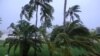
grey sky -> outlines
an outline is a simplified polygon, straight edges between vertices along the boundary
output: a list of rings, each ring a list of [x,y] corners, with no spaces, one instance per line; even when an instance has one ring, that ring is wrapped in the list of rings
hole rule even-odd
[[[75,4],[80,5],[81,10],[80,8],[80,10],[83,12],[79,13],[81,18],[81,19],[86,27],[90,28],[90,29],[100,26],[99,21],[100,23],[99,17],[100,19],[100,10],[99,12],[100,9],[99,4],[100,6],[99,2],[100,4],[100,0],[68,0],[68,7],[71,7],[73,5],[77,5]],[[2,24],[0,24],[0,30],[4,31],[2,32],[7,32],[7,27],[11,24],[9,23],[15,22],[15,23],[20,19],[19,16],[21,9],[21,7],[28,3],[29,0],[0,0],[0,16],[2,19]],[[64,0],[53,0],[53,2],[51,3],[53,6],[55,10],[54,14],[54,18],[55,18],[53,22],[54,25],[58,24],[61,25],[63,21],[63,6]]]

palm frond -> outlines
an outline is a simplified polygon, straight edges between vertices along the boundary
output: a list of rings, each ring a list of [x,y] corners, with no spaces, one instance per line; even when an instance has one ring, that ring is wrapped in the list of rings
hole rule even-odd
[[[70,32],[71,35],[80,35],[85,36],[89,35],[89,30],[85,27],[77,27],[79,28],[75,28],[72,30]]]
[[[79,20],[80,20],[80,16],[78,14],[74,13],[75,17]]]
[[[27,20],[31,20],[29,19],[32,18],[33,12],[35,10],[35,6],[34,6],[27,4],[22,8],[22,10],[20,14],[20,16],[21,20],[23,16],[25,16]]]
[[[7,43],[9,45],[8,49],[7,53],[8,51],[8,55],[11,49],[16,43],[17,39],[15,38],[7,38],[4,43],[4,47]]]

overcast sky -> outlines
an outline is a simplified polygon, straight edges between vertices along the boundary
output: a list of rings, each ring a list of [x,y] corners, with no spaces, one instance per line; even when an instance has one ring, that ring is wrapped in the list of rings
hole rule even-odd
[[[80,10],[83,12],[79,13],[82,21],[83,21],[84,25],[90,29],[100,26],[99,22],[100,24],[100,18],[99,20],[100,16],[100,10],[99,12],[100,8],[100,0],[68,0],[68,7],[70,7],[77,4],[78,5],[80,5]],[[29,2],[29,0],[0,0],[0,16],[2,19],[2,24],[0,24],[0,31],[1,29],[4,33],[7,32],[7,28],[12,22],[16,22],[15,23],[20,19],[19,15],[22,7],[23,6]],[[55,10],[54,15],[54,19],[53,23],[54,25],[58,24],[61,25],[63,21],[63,6],[64,0],[53,0],[53,2],[51,3]]]

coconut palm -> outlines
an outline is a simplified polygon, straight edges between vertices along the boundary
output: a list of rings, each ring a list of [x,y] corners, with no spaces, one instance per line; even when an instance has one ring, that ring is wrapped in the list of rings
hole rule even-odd
[[[70,22],[66,24],[66,29],[64,33],[63,30],[64,30],[63,26],[59,26],[53,29],[52,33],[51,34],[51,41],[55,41],[53,42],[57,45],[56,46],[62,49],[62,54],[63,52],[62,56],[73,56],[72,51],[71,50],[75,48],[79,49],[80,51],[81,49],[81,48],[88,52],[88,54],[84,53],[85,56],[88,55],[88,56],[91,55],[99,55],[97,51],[96,51],[94,47],[95,45],[94,46],[95,43],[93,41],[94,39],[88,36],[90,36],[89,30],[78,22],[81,22],[78,20],[76,20],[74,21],[70,23]]]
[[[80,20],[80,16],[76,13],[81,12],[79,9],[80,9],[79,6],[80,5],[75,5],[71,7],[70,7],[66,13],[65,18],[69,18],[67,17],[70,16],[70,21],[74,21],[75,20],[75,16],[78,20]]]
[[[46,3],[45,7],[41,7],[41,19],[40,19],[42,23],[43,26],[48,27],[52,26],[51,20],[53,19],[53,15],[52,15],[54,11],[53,7]]]
[[[65,26],[66,23],[66,17],[68,19],[68,16],[70,16],[70,21],[74,21],[75,19],[74,17],[76,17],[79,20],[81,21],[80,19],[80,16],[77,14],[77,12],[82,12],[79,10],[79,5],[74,5],[74,6],[72,6],[71,8],[68,9],[68,11],[66,11],[66,7],[67,7],[67,0],[65,0],[65,3],[64,3],[64,21],[63,21],[63,24]],[[65,27],[64,27],[65,28]],[[65,30],[64,30],[65,31]]]
[[[49,4],[50,1],[53,1],[51,0],[30,0],[29,4],[28,8],[29,6],[29,10],[27,12],[27,9],[22,10],[22,12],[24,11],[25,12],[25,10],[28,16],[25,15],[25,14],[26,13],[21,13],[21,18],[23,14],[26,16],[26,19],[28,17],[29,21],[32,16],[33,10],[34,11],[36,11],[36,25],[37,27],[38,15],[38,7],[40,6],[41,11],[40,9],[41,13],[39,14],[41,15],[41,19],[40,19],[42,23],[42,27],[43,25],[46,30],[46,27],[50,27],[52,25],[51,22],[52,18],[53,18],[52,14],[54,10],[52,6],[50,5]],[[31,10],[32,8],[32,12]],[[31,16],[29,16],[30,14]],[[34,56],[36,56],[35,54]],[[25,5],[25,7],[26,7],[26,6]],[[36,36],[35,35],[35,37],[36,37]],[[45,39],[46,41],[46,38]]]
[[[65,26],[66,28],[65,28],[65,31],[69,35],[69,34],[74,36],[76,33],[77,35],[83,35],[83,31],[84,31],[84,34],[87,35],[89,34],[88,29],[81,24],[79,20],[76,20],[72,22],[66,22],[66,25]],[[63,26],[58,26],[54,28],[52,33],[51,36],[56,37],[56,35],[55,34],[59,34],[59,33],[62,33],[64,29],[63,29],[64,27]],[[84,28],[82,29],[83,30],[82,32],[78,32],[77,29],[79,29],[79,28]],[[77,32],[75,32],[74,34],[70,32],[74,32],[74,31],[77,31]],[[85,30],[83,30],[83,29],[85,29]],[[60,30],[58,31],[58,30]],[[53,40],[53,39],[51,38]],[[86,31],[86,32],[85,32]],[[82,33],[82,34],[81,34]]]
[[[52,14],[54,10],[53,7],[46,3],[45,7],[41,7],[41,20],[40,18],[41,22],[40,33],[44,38],[45,42],[47,45],[49,49],[49,55],[52,56],[54,54],[52,54],[54,50],[53,51],[54,48],[52,44],[48,39],[49,38],[47,34],[47,30],[46,32],[47,28],[50,28],[52,26],[52,22],[51,21],[53,18]],[[46,7],[48,8],[45,8]]]
[[[36,12],[36,24],[37,26],[38,14],[38,9],[39,5],[41,8],[48,9],[48,7],[51,7],[49,6],[51,5],[47,4],[53,0],[30,0],[28,5],[27,3],[22,9],[20,16],[22,19],[23,14],[26,18],[26,19],[30,20],[31,19],[34,12]],[[41,11],[42,11],[42,10],[41,9]]]
[[[40,50],[41,41],[38,39],[34,39],[35,33],[38,29],[36,26],[32,25],[29,24],[31,23],[26,22],[28,21],[23,20],[19,21],[17,25],[16,25],[13,23],[9,26],[13,29],[12,34],[9,35],[13,35],[12,36],[7,38],[4,44],[4,45],[7,44],[9,45],[8,51],[8,55],[12,47],[14,47],[14,54],[19,45],[20,53],[20,55],[23,56],[28,56],[28,52],[30,48],[30,47],[37,48],[37,51],[41,51]],[[36,42],[36,46],[35,44]]]

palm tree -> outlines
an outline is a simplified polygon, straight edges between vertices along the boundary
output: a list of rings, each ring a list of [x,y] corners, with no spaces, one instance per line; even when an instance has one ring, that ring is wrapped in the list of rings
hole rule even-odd
[[[77,13],[77,12],[81,12],[79,9],[79,5],[75,5],[68,9],[68,11],[66,11],[67,4],[67,0],[65,0],[64,3],[64,19],[63,24],[65,27],[66,21],[66,17],[67,19],[69,15],[70,17],[70,21],[74,21],[75,17],[74,19],[74,15],[79,21],[80,19],[80,18],[78,14]],[[65,30],[64,29],[64,31],[65,31]]]
[[[85,34],[86,33],[88,36],[88,31],[87,33],[88,29],[87,29],[84,27],[83,26],[80,22],[79,20],[76,20],[72,22],[66,22],[65,27],[65,33],[72,35],[73,34],[73,36],[75,34],[79,35],[81,35],[81,33],[83,33],[83,32],[80,32],[79,34],[78,30],[76,34],[75,32],[74,34],[73,33],[70,33],[73,32],[77,29],[80,28],[84,28],[82,30],[85,28],[84,32]],[[56,34],[63,33],[64,28],[63,30],[64,27],[63,26],[58,26],[54,28],[52,33],[51,36],[56,37],[55,33]],[[52,37],[51,39],[53,40]],[[85,32],[85,31],[86,31],[87,32]]]
[[[53,15],[52,15],[54,11],[53,7],[51,6],[47,3],[46,3],[45,7],[41,7],[41,20],[40,18],[41,22],[41,25],[45,27],[45,28],[48,27],[48,28],[52,26],[51,20],[53,19]]]
[[[51,34],[51,39],[56,45],[58,47],[62,49],[63,56],[73,56],[72,53],[71,49],[77,48],[77,49],[81,50],[81,48],[88,52],[88,54],[84,53],[85,56],[87,55],[91,56],[89,55],[99,55],[97,51],[95,50],[94,45],[95,43],[93,41],[94,39],[88,36],[90,36],[89,30],[78,22],[81,22],[78,20],[76,20],[74,21],[70,23],[70,22],[66,24],[66,28],[65,32],[63,32],[64,28],[63,27],[65,26],[59,26],[53,29],[52,33]]]
[[[36,26],[32,25],[30,25],[27,21],[23,20],[21,20],[21,22],[20,20],[16,26],[13,22],[10,26],[13,30],[12,34],[9,35],[13,35],[9,38],[7,38],[4,44],[4,45],[8,43],[9,46],[8,51],[8,55],[10,51],[13,46],[14,46],[14,54],[19,45],[20,53],[20,55],[23,56],[28,56],[28,52],[30,48],[30,47],[37,48],[37,51],[41,51],[40,50],[41,41],[39,39],[35,39],[33,38],[35,34],[35,33],[38,29]],[[35,44],[36,42],[36,46]]]
[[[50,6],[51,5],[47,4],[53,0],[30,0],[28,5],[27,3],[22,9],[20,16],[22,19],[23,14],[26,18],[26,19],[30,20],[31,19],[34,12],[36,11],[36,24],[37,26],[38,16],[38,7],[40,6],[42,8],[47,9],[49,5],[50,8]],[[41,9],[41,11],[42,11],[42,10]]]
[[[67,17],[70,16],[70,22],[72,20],[73,21],[75,20],[74,16],[75,17],[79,20],[80,20],[80,16],[76,13],[81,12],[79,9],[79,5],[75,5],[71,7],[71,9],[70,7],[66,13],[65,18],[69,18]]]
[[[52,24],[51,23],[51,19],[54,17],[52,15],[53,11],[54,11],[52,6],[48,4],[50,1],[53,1],[51,0],[30,0],[29,4],[28,8],[29,6],[28,10],[29,8],[28,12],[27,9],[23,9],[26,11],[27,11],[28,15],[27,13],[29,21],[32,15],[33,10],[32,12],[31,9],[36,11],[36,25],[37,27],[38,15],[38,7],[40,6],[41,11],[40,16],[41,14],[41,19],[40,19],[42,23],[42,24],[44,27],[46,31],[46,27],[50,27]],[[21,18],[23,14],[26,15],[24,14],[26,13],[21,13]],[[35,54],[34,56],[36,56]],[[25,7],[26,7],[26,6],[25,5]],[[22,9],[22,11],[23,11],[23,10]],[[30,15],[30,16],[29,17],[29,15]],[[26,18],[27,18],[27,17],[26,16]],[[36,34],[35,33],[35,35],[36,35]],[[35,37],[36,39],[36,36]],[[46,38],[45,39],[46,41]]]
[[[51,21],[53,18],[52,14],[54,10],[53,7],[46,3],[47,5],[46,6],[47,8],[44,7],[44,9],[42,6],[41,11],[41,19],[39,20],[41,20],[40,33],[40,35],[41,33],[44,38],[46,44],[47,44],[49,51],[49,55],[52,56],[54,51],[54,45],[47,39],[49,38],[47,34],[47,31],[46,31],[48,27],[49,29],[52,25]]]
[[[41,29],[40,33],[44,38],[45,42],[47,45],[49,49],[49,55],[52,56],[53,54],[52,55],[53,51],[52,53],[53,49],[50,47],[54,47],[53,46],[49,40],[48,39],[49,37],[47,35],[47,31],[46,31],[48,27],[49,29],[52,25],[51,21],[53,18],[52,14],[54,10],[52,6],[51,7],[48,3],[44,3],[46,4],[45,7],[41,7],[41,20],[40,18],[41,22],[41,24],[40,31]],[[52,49],[52,50],[51,51],[51,49]]]

